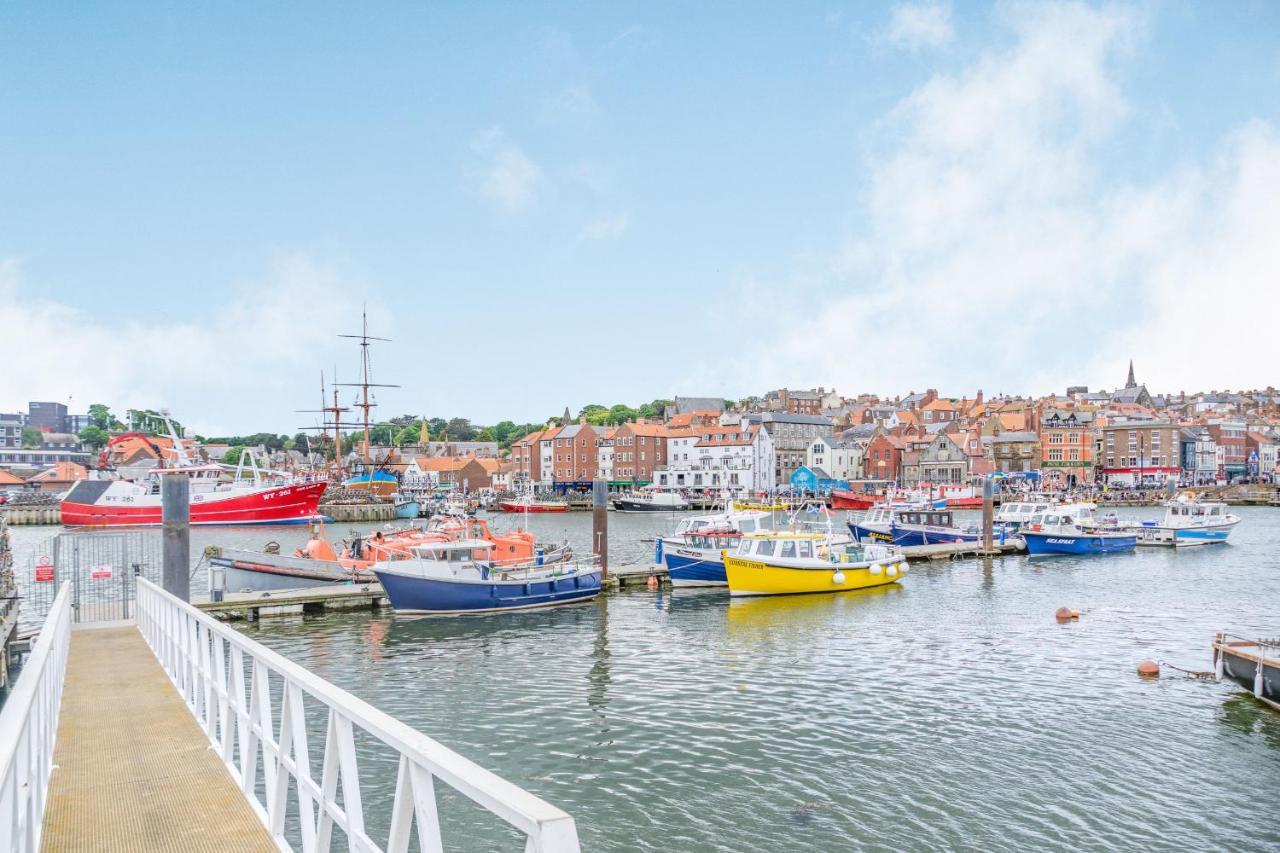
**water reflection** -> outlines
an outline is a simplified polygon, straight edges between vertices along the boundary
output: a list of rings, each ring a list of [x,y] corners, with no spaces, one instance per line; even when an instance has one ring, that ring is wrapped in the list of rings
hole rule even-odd
[[[1237,691],[1223,700],[1219,709],[1218,722],[1237,732],[1251,736],[1260,736],[1267,745],[1274,749],[1280,749],[1280,713],[1258,700],[1250,693]]]

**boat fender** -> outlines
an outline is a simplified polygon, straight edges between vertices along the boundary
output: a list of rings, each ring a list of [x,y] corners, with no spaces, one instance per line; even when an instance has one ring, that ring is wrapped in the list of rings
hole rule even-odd
[[[1266,667],[1263,654],[1264,650],[1259,646],[1257,662],[1255,666],[1255,676],[1253,688],[1254,696],[1260,699],[1263,698],[1264,692],[1264,672]]]
[[[832,575],[832,582],[837,585],[843,585],[846,579],[844,573],[838,570]]]
[[[1215,676],[1218,681],[1221,681],[1224,675],[1224,661],[1225,657],[1216,646],[1214,649],[1214,654]]]
[[[882,572],[883,567],[879,563],[873,564],[869,567],[869,573],[873,576],[879,576]]]
[[[898,573],[896,564],[890,564],[887,568],[887,573],[889,577],[896,577]]]

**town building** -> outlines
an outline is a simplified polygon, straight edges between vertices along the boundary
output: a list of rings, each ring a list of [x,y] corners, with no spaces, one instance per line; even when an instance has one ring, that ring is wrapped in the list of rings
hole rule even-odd
[[[1275,439],[1260,432],[1251,430],[1246,433],[1246,471],[1249,476],[1260,478],[1269,482],[1275,479],[1277,464],[1277,444]]]
[[[774,488],[773,473],[775,467],[771,436],[767,431],[743,417],[738,423],[688,429],[670,433],[667,438],[667,464],[654,472],[654,483],[662,487],[723,492],[738,496],[770,491]]]
[[[769,411],[750,416],[752,423],[759,423],[771,436],[775,461],[773,481],[778,484],[789,483],[792,474],[805,463],[809,447],[816,438],[830,436],[832,432],[831,421],[823,416],[774,411]]]
[[[1181,428],[1168,421],[1142,420],[1119,420],[1100,427],[1100,464],[1102,481],[1111,486],[1154,486],[1181,479]]]
[[[561,427],[552,440],[553,460],[552,476],[554,487],[560,491],[585,491],[590,489],[597,472],[598,441],[603,431],[597,432],[597,428],[589,425],[582,418],[580,422]]]
[[[1229,482],[1247,476],[1246,425],[1244,421],[1233,419],[1212,419],[1206,424],[1222,455],[1222,465],[1218,475]]]
[[[862,473],[863,455],[867,441],[854,438],[836,438],[832,436],[820,436],[812,442],[806,454],[805,466],[812,470],[821,469],[827,473],[831,479],[847,481],[860,478]]]
[[[1094,434],[1095,417],[1092,411],[1081,409],[1069,409],[1049,408],[1039,417],[1041,454],[1040,465],[1046,486],[1069,487],[1094,483]]]
[[[900,482],[902,473],[902,456],[906,443],[902,437],[881,430],[870,439],[863,456],[863,477],[869,479]]]
[[[1190,485],[1210,485],[1216,482],[1218,475],[1217,448],[1216,443],[1206,427],[1202,426],[1180,428],[1180,466],[1182,470],[1182,483]]]
[[[919,450],[919,481],[926,482],[934,485],[963,483],[967,480],[969,473],[968,457],[962,448],[946,433],[938,433]]]
[[[651,423],[643,418],[620,425],[614,435],[614,477],[616,482],[634,487],[652,484],[654,471],[667,466],[667,430],[664,424]]]
[[[21,448],[22,441],[23,421],[20,415],[0,415],[0,448]]]
[[[1024,430],[997,431],[992,437],[988,446],[991,461],[995,471],[1006,474],[1033,472],[1039,470],[1041,455],[1041,445],[1039,437],[1035,432]]]

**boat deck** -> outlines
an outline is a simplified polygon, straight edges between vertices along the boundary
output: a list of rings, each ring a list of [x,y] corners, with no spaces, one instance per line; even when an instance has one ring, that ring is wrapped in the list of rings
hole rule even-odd
[[[277,849],[144,640],[135,624],[88,628],[73,631],[41,848],[48,851],[273,851]]]

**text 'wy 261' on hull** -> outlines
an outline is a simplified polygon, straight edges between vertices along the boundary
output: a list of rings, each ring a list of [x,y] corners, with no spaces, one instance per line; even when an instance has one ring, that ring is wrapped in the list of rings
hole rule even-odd
[[[257,488],[231,488],[223,491],[193,492],[190,499],[190,520],[193,525],[275,525],[308,523],[318,515],[319,501],[326,488],[325,481],[304,484]],[[162,524],[161,496],[158,490],[139,493],[134,484],[117,481],[81,480],[74,485],[61,504],[62,523],[67,526],[147,526]]]

